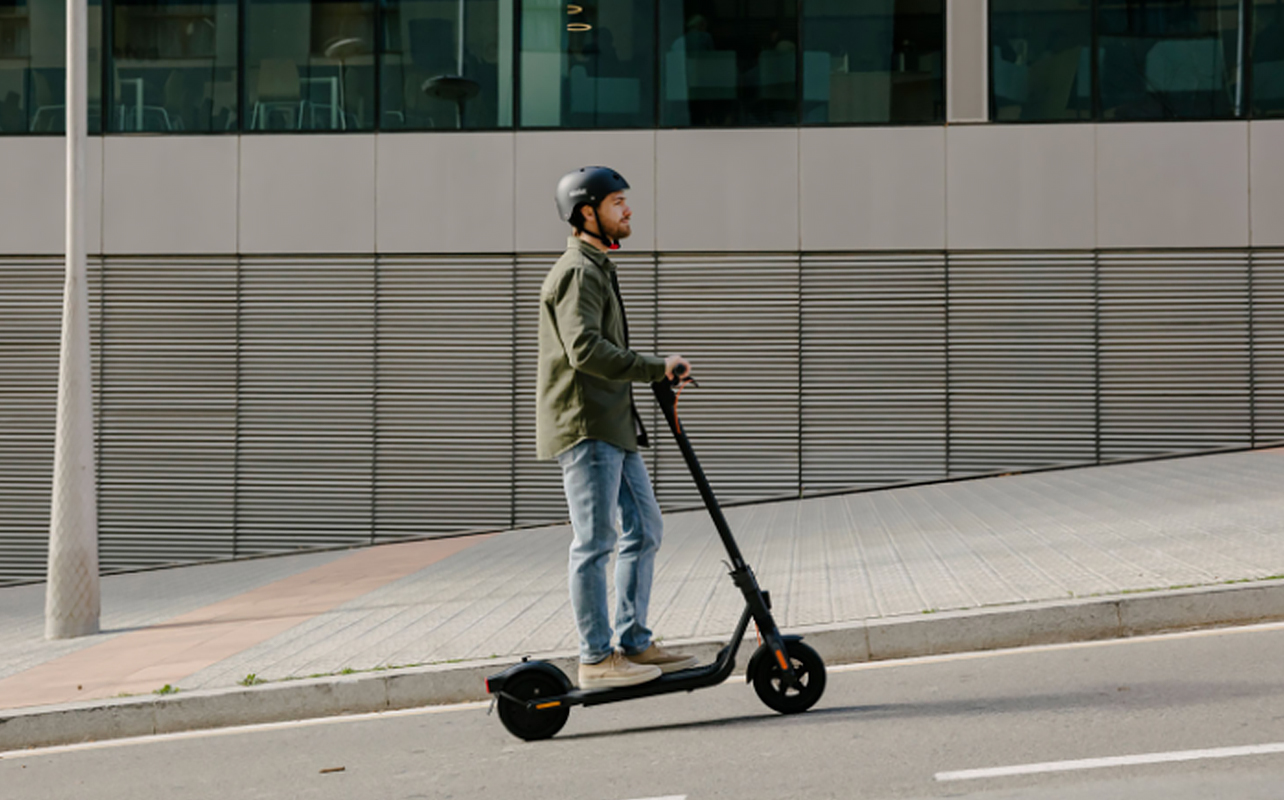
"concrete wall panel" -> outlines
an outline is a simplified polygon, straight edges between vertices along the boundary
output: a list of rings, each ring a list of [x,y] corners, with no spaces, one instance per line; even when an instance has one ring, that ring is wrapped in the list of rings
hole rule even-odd
[[[945,248],[945,128],[935,126],[907,128],[831,128],[803,129],[800,134],[801,240],[804,251],[845,250],[937,250]]]
[[[656,248],[663,251],[794,251],[799,249],[799,131],[795,129],[773,130],[683,130],[659,131],[656,135],[656,197],[657,215]]]
[[[657,134],[653,131],[551,132],[525,132],[516,134],[516,248],[522,252],[564,250],[570,229],[559,221],[554,200],[556,182],[563,174],[581,166],[604,165],[616,169],[630,183],[629,204],[631,209],[633,234],[623,246],[625,250],[646,251],[655,249],[656,213],[655,149]]]
[[[61,255],[65,249],[65,140],[60,137],[7,137],[0,148],[0,173],[5,176],[6,190],[0,193],[0,255]],[[102,251],[102,187],[103,166],[101,137],[89,137],[86,155],[86,248],[91,255]]]
[[[1095,243],[1094,184],[1095,132],[1092,125],[1018,126],[951,126],[946,135],[948,151],[948,244],[953,249],[1091,249]]]
[[[294,135],[246,136],[241,138],[240,191],[240,251],[249,254],[284,253],[373,253],[375,248],[375,135],[338,134],[334,135]]]
[[[234,254],[237,249],[238,138],[226,136],[164,137],[115,136],[104,138],[104,179],[103,246],[108,254]]]
[[[1251,122],[1250,141],[1251,233],[1253,247],[1284,247],[1284,120]]]
[[[1248,122],[1188,122],[1177,124],[1147,123],[1112,123],[1097,125],[1097,216],[1098,246],[1105,248],[1160,247],[1246,247],[1249,243]]]
[[[376,136],[377,185],[377,246],[380,253],[481,253],[514,251],[514,135],[510,133],[437,134],[431,133],[403,133]]]

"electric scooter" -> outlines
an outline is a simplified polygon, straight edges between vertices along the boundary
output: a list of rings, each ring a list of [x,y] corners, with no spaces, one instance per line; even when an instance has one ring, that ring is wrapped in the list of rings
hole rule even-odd
[[[562,671],[549,662],[527,659],[486,679],[486,690],[493,696],[502,724],[515,736],[530,741],[550,738],[562,729],[573,706],[591,706],[715,686],[724,682],[734,670],[736,655],[751,620],[755,623],[762,643],[749,661],[745,680],[752,683],[760,699],[773,710],[786,714],[805,712],[819,700],[825,687],[826,675],[823,659],[797,635],[782,635],[771,614],[769,593],[761,589],[750,566],[745,562],[715,496],[676,414],[677,398],[672,388],[692,382],[680,374],[672,382],[665,380],[652,385],[653,391],[727,552],[731,569],[730,577],[745,598],[745,608],[731,638],[712,663],[666,674],[648,682],[628,687],[587,690],[577,689]]]

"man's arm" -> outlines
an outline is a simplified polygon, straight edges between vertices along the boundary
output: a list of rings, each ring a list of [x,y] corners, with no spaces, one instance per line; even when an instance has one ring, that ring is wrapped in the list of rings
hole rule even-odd
[[[604,305],[611,290],[596,273],[586,270],[575,269],[567,271],[557,287],[554,309],[560,338],[573,368],[606,380],[640,382],[659,381],[670,369],[665,359],[640,354],[630,349],[619,347],[605,338],[600,325]]]

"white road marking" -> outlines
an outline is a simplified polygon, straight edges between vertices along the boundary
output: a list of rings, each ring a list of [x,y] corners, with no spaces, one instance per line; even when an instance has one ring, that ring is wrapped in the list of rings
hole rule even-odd
[[[1284,753],[1284,742],[1257,745],[1143,754],[1027,764],[1003,767],[941,772],[935,775],[936,780],[941,782],[1095,769],[1113,767],[1164,763],[1268,754]]]
[[[668,796],[649,798],[640,798],[636,800],[686,800],[687,796],[685,795],[672,795]]]
[[[370,720],[423,715],[489,708],[489,701],[444,705],[289,721],[150,735],[66,745],[6,751],[0,751],[0,760],[23,758],[177,741],[237,735],[265,731],[281,730]]]
[[[1011,655],[1117,646],[1139,643],[1166,641],[1284,630],[1284,621],[1250,625],[1155,634],[1132,637],[1028,646],[982,651],[974,651],[828,666],[826,670],[829,674],[876,669],[991,658]]]

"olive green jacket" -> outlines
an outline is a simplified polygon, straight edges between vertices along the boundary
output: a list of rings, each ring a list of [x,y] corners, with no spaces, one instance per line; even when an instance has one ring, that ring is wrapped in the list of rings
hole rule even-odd
[[[637,434],[632,413],[630,382],[655,382],[665,375],[665,359],[639,354],[626,346],[624,313],[610,280],[616,269],[605,253],[575,237],[569,237],[567,250],[549,272],[542,285],[539,314],[539,357],[537,373],[537,458],[551,459],[585,439],[603,440],[629,451],[637,451]]]

